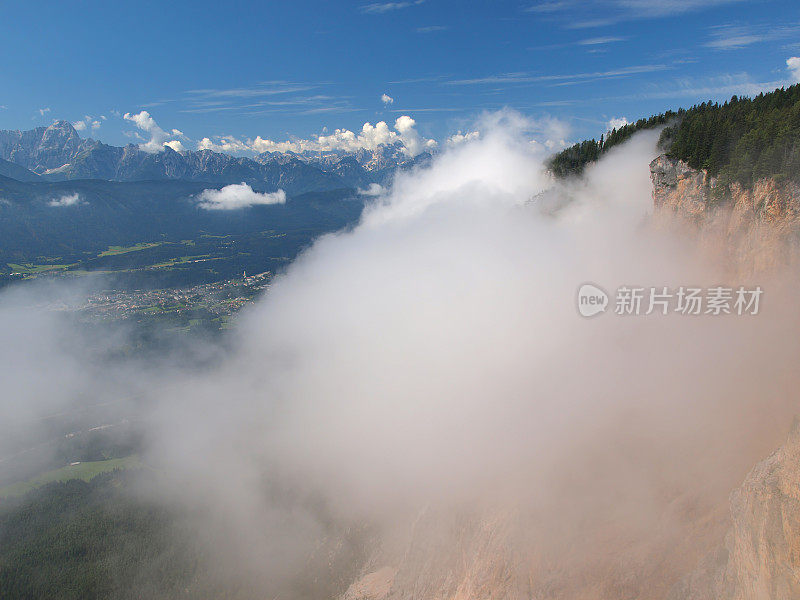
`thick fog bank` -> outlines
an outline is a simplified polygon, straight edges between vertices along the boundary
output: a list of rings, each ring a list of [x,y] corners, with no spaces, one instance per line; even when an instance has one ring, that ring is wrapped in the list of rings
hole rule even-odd
[[[147,460],[165,476],[152,495],[187,508],[222,560],[273,582],[298,571],[322,538],[335,534],[339,523],[367,523],[379,529],[402,529],[422,507],[482,511],[511,508],[524,511],[538,527],[528,532],[541,551],[557,560],[563,540],[595,523],[612,523],[622,538],[647,543],[677,497],[692,497],[700,506],[720,504],[752,464],[779,442],[795,409],[798,319],[792,307],[794,281],[722,281],[723,272],[695,252],[691,240],[649,226],[652,203],[648,163],[655,157],[657,133],[642,133],[595,165],[578,181],[555,183],[546,173],[541,145],[531,144],[525,121],[508,114],[485,125],[481,137],[442,153],[429,168],[398,175],[392,187],[370,205],[354,229],[322,237],[274,282],[268,294],[239,316],[231,351],[201,372],[131,365],[119,371],[141,388],[151,372],[157,384],[143,391],[154,408],[146,422]],[[50,340],[47,317],[35,317],[24,333],[8,308],[0,318],[18,324],[2,328],[6,358],[2,363],[6,412],[27,411],[40,397],[59,397],[109,380],[74,352]],[[760,284],[765,291],[758,316],[615,315],[613,294],[620,287],[706,286]],[[587,320],[576,311],[576,292],[587,281],[601,286],[613,296],[607,313]],[[43,357],[60,390],[28,373]],[[671,534],[680,535],[687,523],[674,521]],[[122,375],[113,377],[113,386],[124,387]]]

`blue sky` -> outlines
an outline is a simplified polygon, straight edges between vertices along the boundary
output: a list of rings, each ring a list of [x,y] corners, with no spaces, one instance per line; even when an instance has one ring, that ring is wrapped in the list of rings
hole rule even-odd
[[[359,132],[364,122],[386,121],[392,131],[396,117],[410,114],[421,137],[441,140],[460,130],[467,133],[480,113],[508,106],[544,123],[564,125],[546,134],[572,141],[601,134],[610,118],[632,119],[708,99],[716,100],[793,83],[800,73],[787,67],[787,59],[800,56],[800,2],[785,0],[606,0],[590,2],[569,0],[473,1],[428,0],[380,1],[196,2],[3,2],[0,15],[0,129],[26,129],[63,118],[85,126],[81,133],[114,144],[175,140],[193,150],[204,137],[216,147],[224,136],[232,149],[258,137],[276,141],[313,137],[341,128]],[[122,115],[147,111],[152,119],[126,120]]]

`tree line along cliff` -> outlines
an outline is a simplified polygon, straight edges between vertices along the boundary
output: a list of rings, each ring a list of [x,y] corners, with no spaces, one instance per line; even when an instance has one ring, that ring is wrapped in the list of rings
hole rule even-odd
[[[733,182],[749,188],[758,179],[800,180],[800,83],[751,98],[734,96],[724,104],[705,102],[686,109],[665,112],[613,130],[598,140],[587,140],[566,149],[551,158],[549,168],[556,177],[564,178],[582,173],[587,165],[597,160],[606,152],[641,130],[663,127],[658,146],[670,158],[683,161],[694,169],[703,169],[716,178],[720,190],[726,190]]]

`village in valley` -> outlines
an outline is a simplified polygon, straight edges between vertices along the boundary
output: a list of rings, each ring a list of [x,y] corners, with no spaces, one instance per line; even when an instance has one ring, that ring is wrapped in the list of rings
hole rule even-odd
[[[123,320],[171,322],[176,325],[191,327],[200,325],[211,326],[216,329],[225,329],[229,319],[244,306],[258,297],[268,289],[273,275],[269,270],[249,276],[245,271],[241,277],[182,288],[127,290],[108,289],[91,293],[80,302],[54,304],[49,307],[54,310],[73,312],[83,320],[94,322]]]

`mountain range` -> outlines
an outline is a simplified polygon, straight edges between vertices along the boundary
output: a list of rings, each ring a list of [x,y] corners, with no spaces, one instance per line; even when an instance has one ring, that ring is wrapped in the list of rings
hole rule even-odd
[[[56,121],[50,125],[25,131],[0,130],[0,175],[23,181],[61,181],[79,179],[97,179],[117,181],[179,180],[217,184],[245,183],[267,191],[282,189],[290,195],[347,188],[356,189],[375,183],[385,183],[398,168],[407,169],[430,160],[430,154],[424,153],[412,158],[405,153],[401,145],[385,145],[371,151],[362,149],[355,152],[333,151],[317,153],[265,152],[252,158],[232,156],[207,149],[177,152],[168,147],[157,153],[147,152],[132,144],[123,147],[111,146],[90,138],[81,138],[70,122]]]

